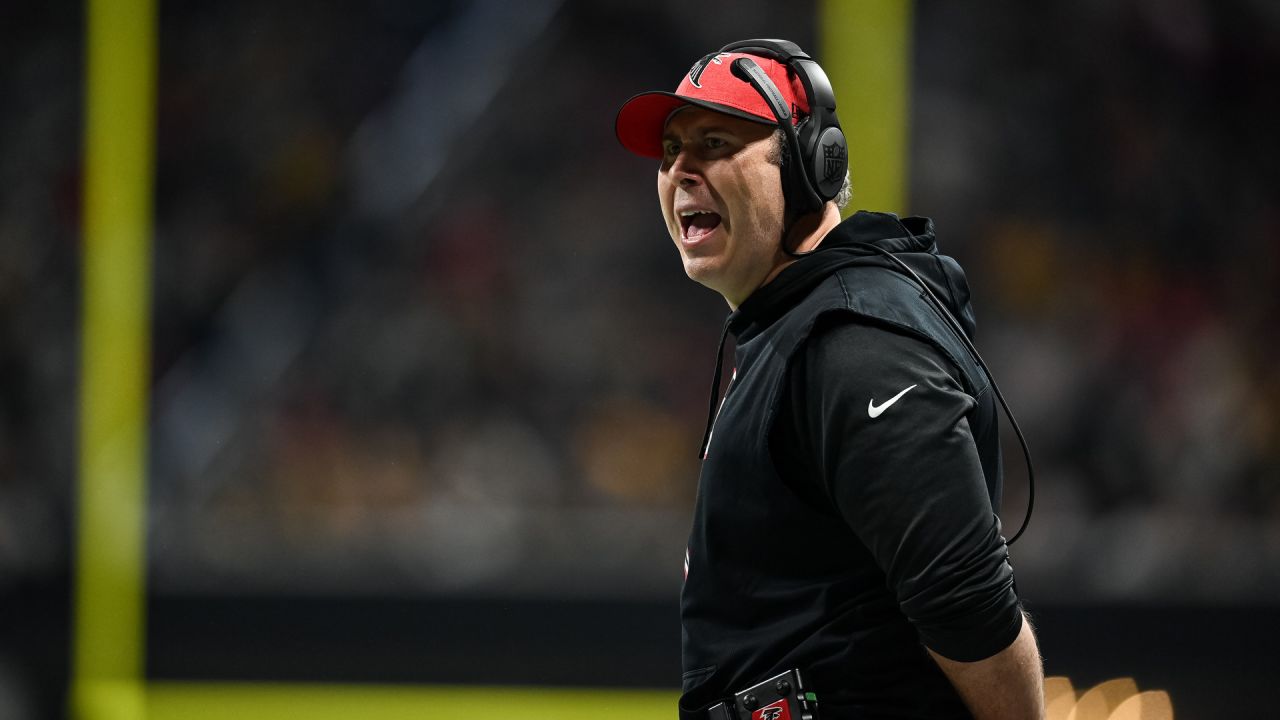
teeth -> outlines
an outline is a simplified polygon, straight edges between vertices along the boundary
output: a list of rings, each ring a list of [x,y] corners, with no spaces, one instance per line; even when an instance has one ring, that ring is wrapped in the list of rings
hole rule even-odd
[[[710,211],[694,210],[690,210],[686,211],[679,213],[681,217],[691,217],[695,215],[702,214],[710,214]]]

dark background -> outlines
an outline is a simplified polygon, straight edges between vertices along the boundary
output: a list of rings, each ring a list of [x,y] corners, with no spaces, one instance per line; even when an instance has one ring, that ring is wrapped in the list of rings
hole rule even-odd
[[[672,88],[693,60],[735,38],[787,36],[822,58],[814,8],[805,3],[443,2],[231,2],[161,2],[156,188],[147,673],[153,678],[528,684],[676,687],[679,640],[675,600],[696,472],[696,449],[723,301],[685,279],[658,215],[651,165],[620,150],[611,134],[615,109],[635,91]],[[967,267],[979,316],[978,342],[1032,441],[1038,476],[1036,516],[1012,554],[1051,674],[1068,674],[1078,687],[1128,674],[1143,688],[1169,688],[1180,717],[1266,717],[1280,628],[1280,359],[1280,212],[1275,204],[1280,11],[1263,1],[916,3],[913,24],[909,209],[935,218],[942,248]],[[0,718],[62,717],[66,691],[76,429],[84,9],[65,1],[0,6]],[[1009,453],[1005,525],[1016,528],[1026,501],[1020,459]]]

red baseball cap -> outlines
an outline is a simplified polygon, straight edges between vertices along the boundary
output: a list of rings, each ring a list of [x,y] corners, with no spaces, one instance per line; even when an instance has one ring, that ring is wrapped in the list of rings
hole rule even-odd
[[[762,123],[777,125],[777,120],[766,101],[749,83],[734,76],[730,70],[731,62],[742,57],[750,57],[769,77],[792,109],[792,122],[798,122],[799,113],[808,114],[809,108],[803,85],[785,63],[748,53],[729,52],[712,55],[696,64],[684,77],[675,92],[652,91],[633,96],[619,110],[615,124],[616,137],[624,147],[637,155],[657,159],[663,155],[661,138],[668,120],[677,109],[691,105]]]

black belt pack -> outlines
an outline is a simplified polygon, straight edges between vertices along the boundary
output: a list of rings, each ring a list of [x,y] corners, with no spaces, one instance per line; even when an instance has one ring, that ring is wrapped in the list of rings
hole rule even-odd
[[[793,669],[779,674],[756,685],[735,693],[732,698],[711,707],[708,711],[708,720],[819,720],[817,695],[804,687],[799,670]]]

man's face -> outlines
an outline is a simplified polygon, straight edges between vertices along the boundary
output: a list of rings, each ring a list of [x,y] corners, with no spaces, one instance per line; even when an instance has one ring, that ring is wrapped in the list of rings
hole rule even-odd
[[[657,187],[664,218],[690,278],[720,293],[735,309],[789,259],[782,253],[780,240],[784,221],[784,204],[773,126],[749,121],[691,106],[674,114],[663,133],[664,158],[658,173]]]

